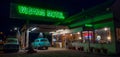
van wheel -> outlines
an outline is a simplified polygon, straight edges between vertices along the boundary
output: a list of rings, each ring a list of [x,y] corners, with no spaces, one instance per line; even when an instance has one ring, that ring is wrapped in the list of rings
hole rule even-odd
[[[49,49],[47,48],[49,47],[45,47],[45,50]]]
[[[48,47],[44,47],[41,49],[46,50],[48,49]]]
[[[36,48],[39,50],[41,50],[41,47]]]

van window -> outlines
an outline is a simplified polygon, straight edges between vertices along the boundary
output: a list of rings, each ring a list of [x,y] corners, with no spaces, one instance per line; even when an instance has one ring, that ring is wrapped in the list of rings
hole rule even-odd
[[[18,42],[15,40],[9,40],[6,42]]]
[[[44,42],[48,40],[46,39],[41,39],[41,41],[45,41]]]
[[[39,40],[34,41],[37,42],[39,42]]]

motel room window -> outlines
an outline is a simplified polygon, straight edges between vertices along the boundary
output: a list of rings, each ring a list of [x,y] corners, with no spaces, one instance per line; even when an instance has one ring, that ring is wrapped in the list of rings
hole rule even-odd
[[[110,28],[101,28],[103,29],[99,29],[95,30],[95,42],[98,43],[110,43],[111,41],[111,37]]]
[[[89,40],[92,44],[94,38],[93,35],[93,31],[83,31],[82,33],[82,37],[83,43],[87,43]]]
[[[79,42],[83,42],[83,40],[81,36],[81,32],[78,32],[74,34],[74,38],[76,39],[73,39]]]

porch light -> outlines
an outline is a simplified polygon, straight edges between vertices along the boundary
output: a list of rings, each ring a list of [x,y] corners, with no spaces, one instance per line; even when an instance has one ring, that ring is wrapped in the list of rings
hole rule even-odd
[[[82,38],[81,37],[77,38],[81,40]]]
[[[77,32],[77,34],[80,34],[80,32]]]
[[[107,40],[109,40],[110,42],[111,39],[110,35],[109,37],[108,35]]]
[[[107,29],[109,28],[104,28],[105,31],[109,30]]]

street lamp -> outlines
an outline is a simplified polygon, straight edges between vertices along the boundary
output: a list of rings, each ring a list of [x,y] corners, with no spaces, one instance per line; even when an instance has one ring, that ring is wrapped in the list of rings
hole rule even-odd
[[[37,29],[36,27],[34,28],[32,28],[31,31],[33,31]]]
[[[27,29],[27,44],[26,42],[28,49],[27,53],[32,53],[37,52],[33,50],[35,49],[33,49],[30,41],[28,40],[30,40],[29,37],[29,33],[37,29],[36,27],[34,28],[30,29],[32,30]]]
[[[14,27],[14,30],[18,30],[18,28],[16,27]]]

